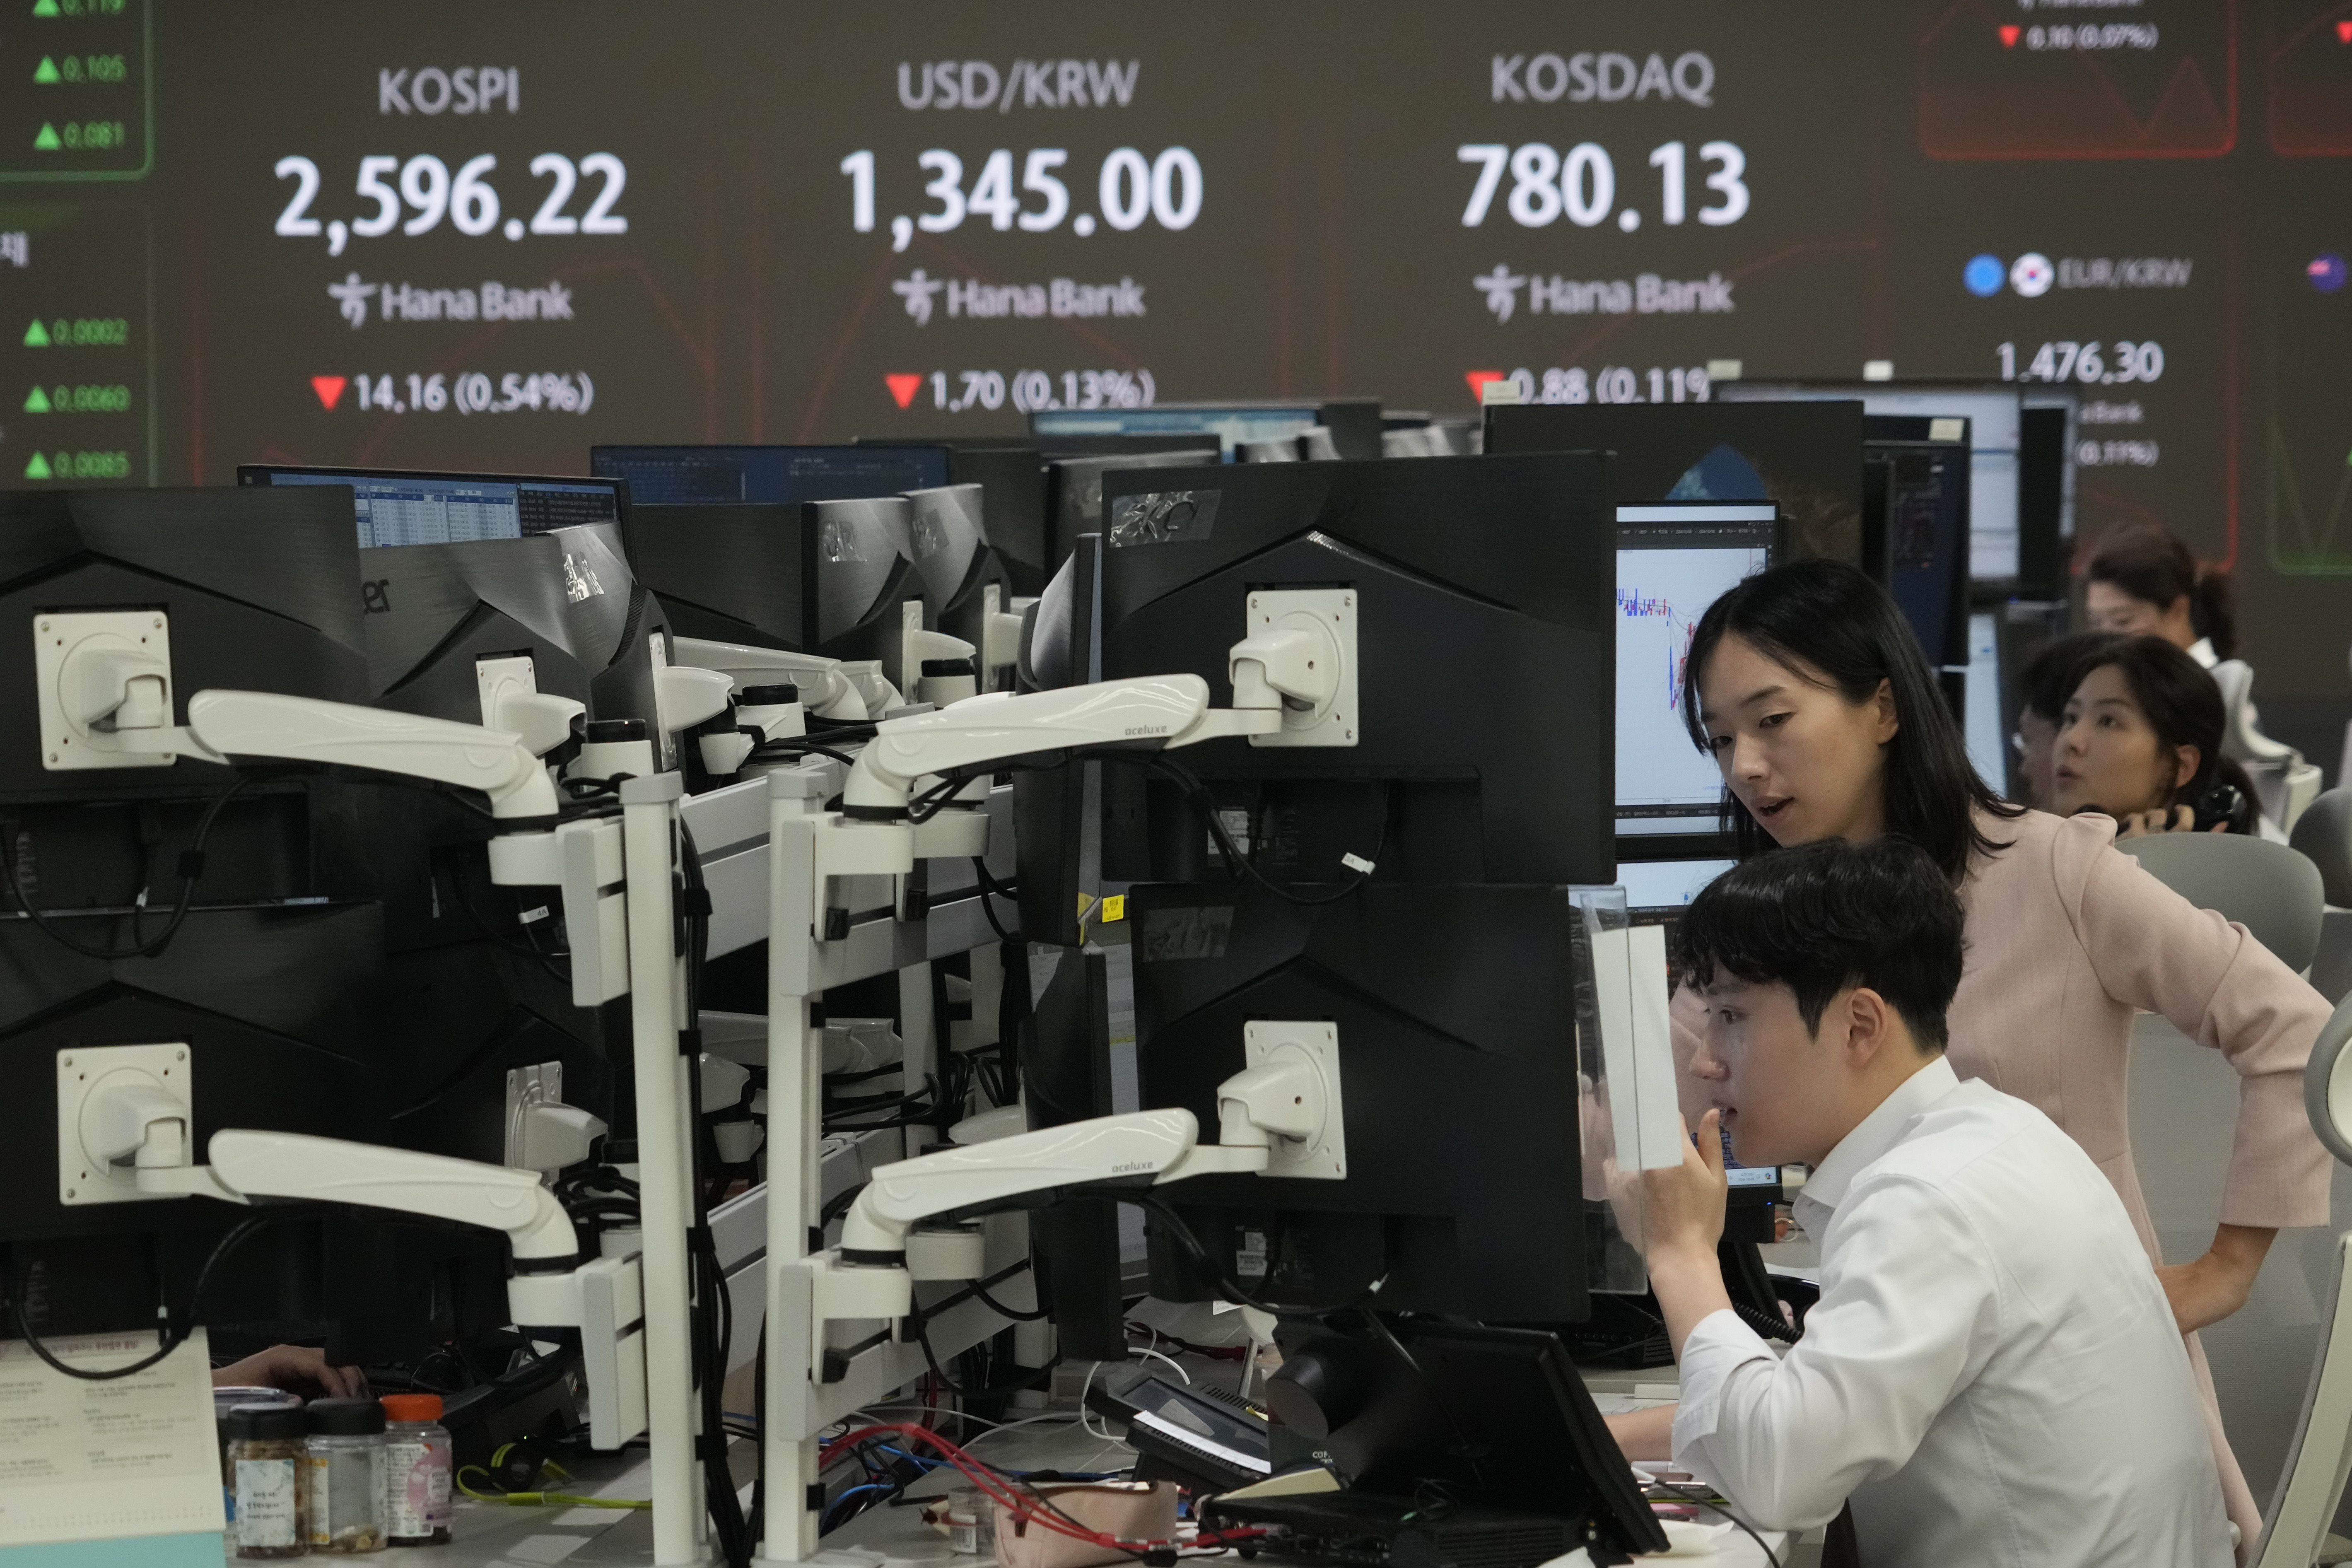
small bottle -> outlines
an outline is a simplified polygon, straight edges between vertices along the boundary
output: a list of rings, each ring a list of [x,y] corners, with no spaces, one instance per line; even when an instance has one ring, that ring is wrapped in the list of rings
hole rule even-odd
[[[232,1409],[227,1422],[228,1457],[236,1500],[233,1537],[238,1559],[289,1558],[305,1554],[310,1530],[304,1486],[309,1424],[306,1410],[298,1406],[244,1406]]]
[[[306,1461],[310,1548],[315,1553],[361,1553],[383,1551],[387,1545],[384,1515],[388,1469],[384,1411],[373,1399],[327,1399],[311,1402],[307,1410],[310,1425]]]
[[[388,1480],[386,1527],[390,1544],[396,1547],[443,1545],[451,1542],[453,1449],[450,1433],[438,1424],[443,1407],[439,1395],[413,1394],[384,1395],[379,1401],[387,1416]]]

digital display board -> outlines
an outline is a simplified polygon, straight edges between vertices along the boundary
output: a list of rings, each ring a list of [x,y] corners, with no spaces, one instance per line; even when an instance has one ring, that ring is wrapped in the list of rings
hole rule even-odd
[[[1734,361],[1747,378],[1853,380],[1874,359],[1906,378],[2003,379],[2075,391],[2078,533],[2153,517],[2238,573],[2264,698],[2341,689],[2352,542],[2349,254],[2352,250],[2352,10],[2319,0],[1607,0],[1371,8],[1328,0],[1136,10],[1057,0],[870,6],[529,0],[324,8],[283,1],[0,0],[0,483],[224,483],[240,462],[576,474],[593,444],[796,443],[1022,433],[1036,411],[1135,408],[1161,401],[1377,395],[1390,406],[1466,415],[1484,378],[1513,375],[1535,401],[1698,401]]]

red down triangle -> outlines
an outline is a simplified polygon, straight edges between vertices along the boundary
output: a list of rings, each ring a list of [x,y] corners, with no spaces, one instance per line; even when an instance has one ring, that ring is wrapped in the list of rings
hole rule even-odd
[[[2352,21],[2338,21],[2336,25],[2336,30],[2340,43],[2352,47]]]
[[[2021,27],[2014,25],[2002,25],[1997,28],[2004,48],[2013,47],[2021,35]]]
[[[1482,403],[1484,388],[1489,383],[1507,379],[1507,373],[1489,370],[1473,370],[1464,373],[1475,403]]]
[[[898,407],[903,410],[908,408],[922,382],[921,374],[886,374],[885,380],[890,394]]]
[[[332,411],[347,384],[347,378],[341,376],[313,376],[310,383],[323,408]]]

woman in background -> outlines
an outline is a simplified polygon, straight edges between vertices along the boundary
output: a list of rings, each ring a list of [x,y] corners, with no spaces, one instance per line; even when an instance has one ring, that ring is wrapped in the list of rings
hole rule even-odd
[[[2005,804],[1977,776],[1911,630],[1885,590],[1853,566],[1811,559],[1760,573],[1721,596],[1700,618],[1690,648],[1684,714],[1693,739],[1718,763],[1727,790],[1723,812],[1744,856],[1780,845],[1897,833],[1926,848],[1958,889],[1967,917],[1967,969],[1948,1016],[1953,1068],[2037,1105],[2081,1144],[2114,1184],[2161,1279],[2197,1372],[2231,1516],[2249,1549],[2260,1528],[2259,1510],[2226,1442],[2197,1331],[2242,1307],[2277,1229],[2327,1222],[2330,1165],[2302,1106],[2302,1068],[2330,1009],[2324,999],[2240,927],[2192,906],[2112,846],[2116,824],[2101,815],[2064,818]],[[2238,1123],[2215,1241],[2200,1258],[2164,1265],[2137,1176],[2128,1134],[2126,1066],[2133,1018],[2140,1008],[2163,1014],[2193,1040],[2221,1050],[2242,1079]],[[1690,1074],[1706,1005],[1686,990],[1674,998],[1675,1034],[1685,1116],[1696,1126],[1711,1087]]]
[[[2039,810],[2053,810],[2054,750],[2068,698],[2073,694],[2074,668],[2083,658],[2113,641],[2113,633],[2083,632],[2058,638],[2043,646],[2024,667],[2020,679],[2022,701],[2016,730],[2011,738],[2025,791],[2024,803]]]
[[[2076,657],[2070,675],[2074,682],[2054,742],[2050,810],[2066,817],[2086,811],[2100,811],[2119,824],[2118,838],[2200,828],[2245,834],[2258,834],[2262,823],[2251,783],[2238,763],[2221,753],[2223,717],[2221,695],[2213,681],[2181,648],[2158,637],[2117,637]]]
[[[2182,650],[2207,669],[2236,655],[2237,644],[2231,577],[2226,574],[2200,568],[2187,546],[2158,524],[2131,524],[2111,530],[2103,536],[2084,569],[2087,617],[2093,629],[2126,636],[2158,636]]]

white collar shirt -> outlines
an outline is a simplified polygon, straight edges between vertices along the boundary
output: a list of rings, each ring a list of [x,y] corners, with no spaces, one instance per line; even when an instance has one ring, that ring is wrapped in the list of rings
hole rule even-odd
[[[1862,1559],[1878,1568],[2227,1568],[2233,1559],[2214,1461],[2184,1347],[2161,1289],[2114,1189],[2080,1149],[2041,1111],[1979,1081],[1962,1083],[1940,1057],[1910,1077],[1840,1142],[1806,1183],[1795,1215],[1822,1247],[1821,1293],[1800,1342],[1780,1356],[1727,1310],[1703,1319],[1684,1345],[1674,1456],[1759,1525],[1796,1531],[1826,1522],[1851,1499]]]

